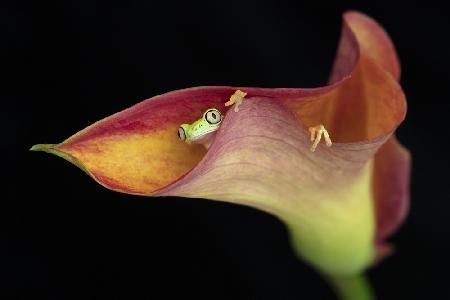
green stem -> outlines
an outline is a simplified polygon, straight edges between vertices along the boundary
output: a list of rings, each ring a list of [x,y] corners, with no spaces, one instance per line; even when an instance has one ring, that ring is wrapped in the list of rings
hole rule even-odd
[[[342,300],[376,300],[375,296],[367,279],[363,274],[354,275],[343,277],[334,277],[330,278],[330,282],[338,296]]]

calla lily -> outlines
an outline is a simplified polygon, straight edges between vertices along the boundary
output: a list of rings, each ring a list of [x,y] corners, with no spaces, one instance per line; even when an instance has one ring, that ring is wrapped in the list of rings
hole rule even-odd
[[[344,277],[363,272],[366,268],[391,251],[383,240],[395,231],[405,217],[408,208],[409,154],[395,139],[394,132],[405,117],[407,101],[399,84],[400,68],[394,48],[387,34],[374,20],[356,11],[344,14],[342,34],[329,85],[323,87],[303,89],[281,88],[274,89],[242,87],[198,87],[175,91],[154,97],[95,123],[59,144],[36,144],[32,149],[53,153],[75,164],[100,184],[115,191],[146,196],[174,196],[203,198],[247,205],[274,214],[288,226],[296,253],[321,272],[331,277]],[[179,140],[176,133],[180,124],[191,123],[197,119],[211,106],[223,111],[224,119],[209,148],[196,144],[186,144]],[[323,123],[333,141],[331,148],[320,142],[315,152],[310,152],[311,142],[308,128]],[[247,93],[237,112],[223,105],[238,89]]]

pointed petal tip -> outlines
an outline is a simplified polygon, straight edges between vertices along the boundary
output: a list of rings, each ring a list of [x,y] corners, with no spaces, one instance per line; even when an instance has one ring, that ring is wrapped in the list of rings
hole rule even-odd
[[[51,144],[35,144],[28,150],[31,151],[39,151],[50,152],[52,148],[55,145]]]
[[[78,167],[89,175],[90,175],[89,171],[86,168],[80,161],[68,153],[65,152],[58,149],[58,144],[37,144],[32,146],[29,150],[30,151],[40,151],[52,154],[62,158],[70,162]]]

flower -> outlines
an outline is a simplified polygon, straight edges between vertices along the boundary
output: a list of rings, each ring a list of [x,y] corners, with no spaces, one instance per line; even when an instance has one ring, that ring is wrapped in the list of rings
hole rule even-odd
[[[390,249],[383,240],[395,230],[405,217],[408,208],[409,154],[397,141],[393,134],[406,114],[406,100],[399,83],[400,69],[396,53],[388,36],[377,23],[365,15],[350,11],[344,15],[343,31],[329,86],[311,89],[230,87],[198,87],[175,91],[154,97],[93,124],[59,144],[36,144],[32,149],[53,153],[77,165],[100,184],[115,191],[146,196],[174,196],[204,198],[251,206],[275,215],[288,225],[295,251],[321,272],[334,276],[340,276],[360,273],[376,260],[388,254]],[[209,149],[194,144],[188,145],[179,140],[176,133],[180,124],[194,122],[209,107],[219,108],[224,114],[224,119]],[[310,152],[311,142],[307,127],[323,124],[333,140],[331,148],[319,143],[315,152]],[[224,105],[237,89],[247,94],[237,110],[230,109]]]

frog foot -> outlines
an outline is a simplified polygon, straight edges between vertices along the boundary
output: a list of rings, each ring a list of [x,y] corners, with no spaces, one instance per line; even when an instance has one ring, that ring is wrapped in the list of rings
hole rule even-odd
[[[310,133],[310,139],[313,143],[310,148],[311,151],[314,152],[321,139],[323,134],[327,147],[331,147],[332,146],[332,142],[328,133],[323,124],[318,125],[313,127],[309,127],[308,130]]]
[[[225,104],[225,106],[230,106],[234,104],[234,111],[237,112],[239,111],[239,106],[243,101],[244,97],[248,94],[240,90],[236,90],[235,92]]]

